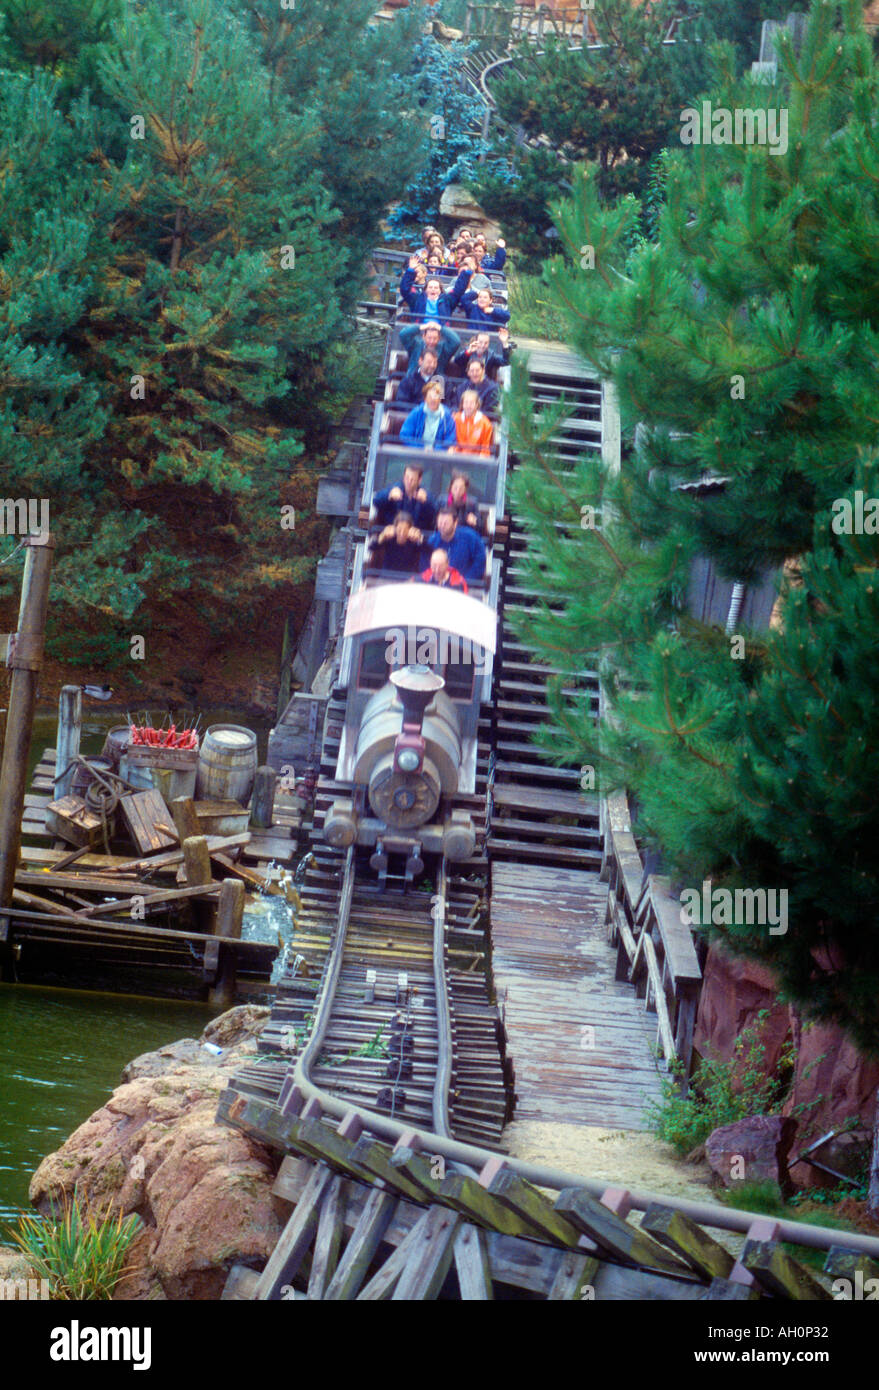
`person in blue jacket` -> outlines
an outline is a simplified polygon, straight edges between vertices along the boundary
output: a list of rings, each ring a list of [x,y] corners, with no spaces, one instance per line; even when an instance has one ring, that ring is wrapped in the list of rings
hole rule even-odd
[[[399,437],[400,444],[442,450],[453,448],[457,441],[456,428],[452,412],[443,405],[444,385],[440,379],[434,378],[424,387],[424,402],[409,413],[402,426]]]
[[[412,256],[409,263],[409,267],[403,274],[399,289],[400,295],[413,315],[425,321],[436,320],[444,325],[455,310],[456,302],[451,293],[443,291],[441,281],[435,277],[428,278],[424,289],[418,288],[415,283],[419,262]]]
[[[393,524],[401,510],[411,517],[416,528],[425,535],[434,528],[436,515],[436,503],[422,486],[423,469],[415,463],[407,463],[404,469],[402,481],[375,493],[373,500],[376,511],[376,524],[381,529]]]
[[[444,375],[449,363],[461,347],[461,339],[453,330],[442,326],[435,320],[429,320],[422,324],[411,324],[400,331],[400,343],[409,356],[407,375],[418,373],[420,355],[426,350],[434,352],[437,358],[437,375]]]
[[[483,271],[501,271],[505,265],[506,259],[505,241],[499,238],[493,255],[487,254],[487,245],[483,235],[478,233],[473,250],[473,254],[477,262],[478,268]]]
[[[454,509],[448,506],[442,506],[437,513],[437,529],[427,538],[426,545],[430,553],[438,549],[443,549],[447,552],[449,564],[461,574],[468,583],[481,581],[485,578],[486,558],[486,546],[473,528],[458,523]]]
[[[491,289],[481,288],[476,291],[467,291],[461,284],[463,277],[469,284],[470,272],[461,271],[452,293],[456,296],[455,303],[463,306],[469,327],[496,329],[508,323],[510,314],[508,310],[494,304]]]

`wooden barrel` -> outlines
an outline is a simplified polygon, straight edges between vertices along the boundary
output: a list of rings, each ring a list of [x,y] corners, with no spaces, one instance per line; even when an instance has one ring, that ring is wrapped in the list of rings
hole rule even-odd
[[[109,760],[114,771],[118,771],[121,757],[127,748],[130,736],[130,725],[113,726],[108,732],[100,755]]]
[[[78,763],[72,781],[71,790],[74,795],[82,796],[90,784],[95,780],[89,769],[93,768],[102,774],[114,771],[110,759],[102,757],[88,757],[88,768]]]
[[[243,727],[231,725],[215,725],[208,728],[203,738],[199,754],[196,794],[202,800],[217,800],[232,799],[245,806],[249,803],[257,767],[257,742],[255,733]]]

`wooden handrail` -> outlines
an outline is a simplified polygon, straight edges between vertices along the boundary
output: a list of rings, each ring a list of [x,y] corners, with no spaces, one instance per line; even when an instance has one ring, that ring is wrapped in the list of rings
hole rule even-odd
[[[669,879],[655,874],[646,877],[638,846],[631,832],[627,799],[621,792],[600,800],[600,824],[603,840],[602,878],[608,880],[607,926],[610,942],[618,947],[617,979],[627,979],[643,994],[646,1008],[653,1008],[657,1015],[657,1041],[669,1066],[680,1069],[684,1086],[691,1067],[693,1033],[702,974],[690,930],[681,921],[679,900],[671,893]]]

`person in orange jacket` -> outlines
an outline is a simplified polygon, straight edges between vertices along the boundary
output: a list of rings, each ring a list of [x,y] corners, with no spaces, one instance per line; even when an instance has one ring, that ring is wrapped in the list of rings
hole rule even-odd
[[[422,582],[439,586],[457,589],[466,596],[468,592],[468,586],[466,581],[457,569],[450,566],[447,551],[437,547],[431,554],[430,565],[420,576]]]
[[[488,455],[493,441],[493,424],[479,409],[479,396],[477,391],[468,388],[462,393],[459,411],[455,413],[454,418],[457,442],[452,451],[462,453]]]

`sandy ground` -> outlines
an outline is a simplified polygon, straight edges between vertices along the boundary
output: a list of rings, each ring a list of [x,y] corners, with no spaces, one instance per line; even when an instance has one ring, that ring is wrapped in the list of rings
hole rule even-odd
[[[504,1131],[503,1140],[511,1155],[526,1161],[553,1167],[587,1178],[606,1181],[611,1185],[704,1201],[713,1200],[707,1165],[686,1163],[677,1157],[672,1148],[649,1133],[524,1120],[511,1123]]]

